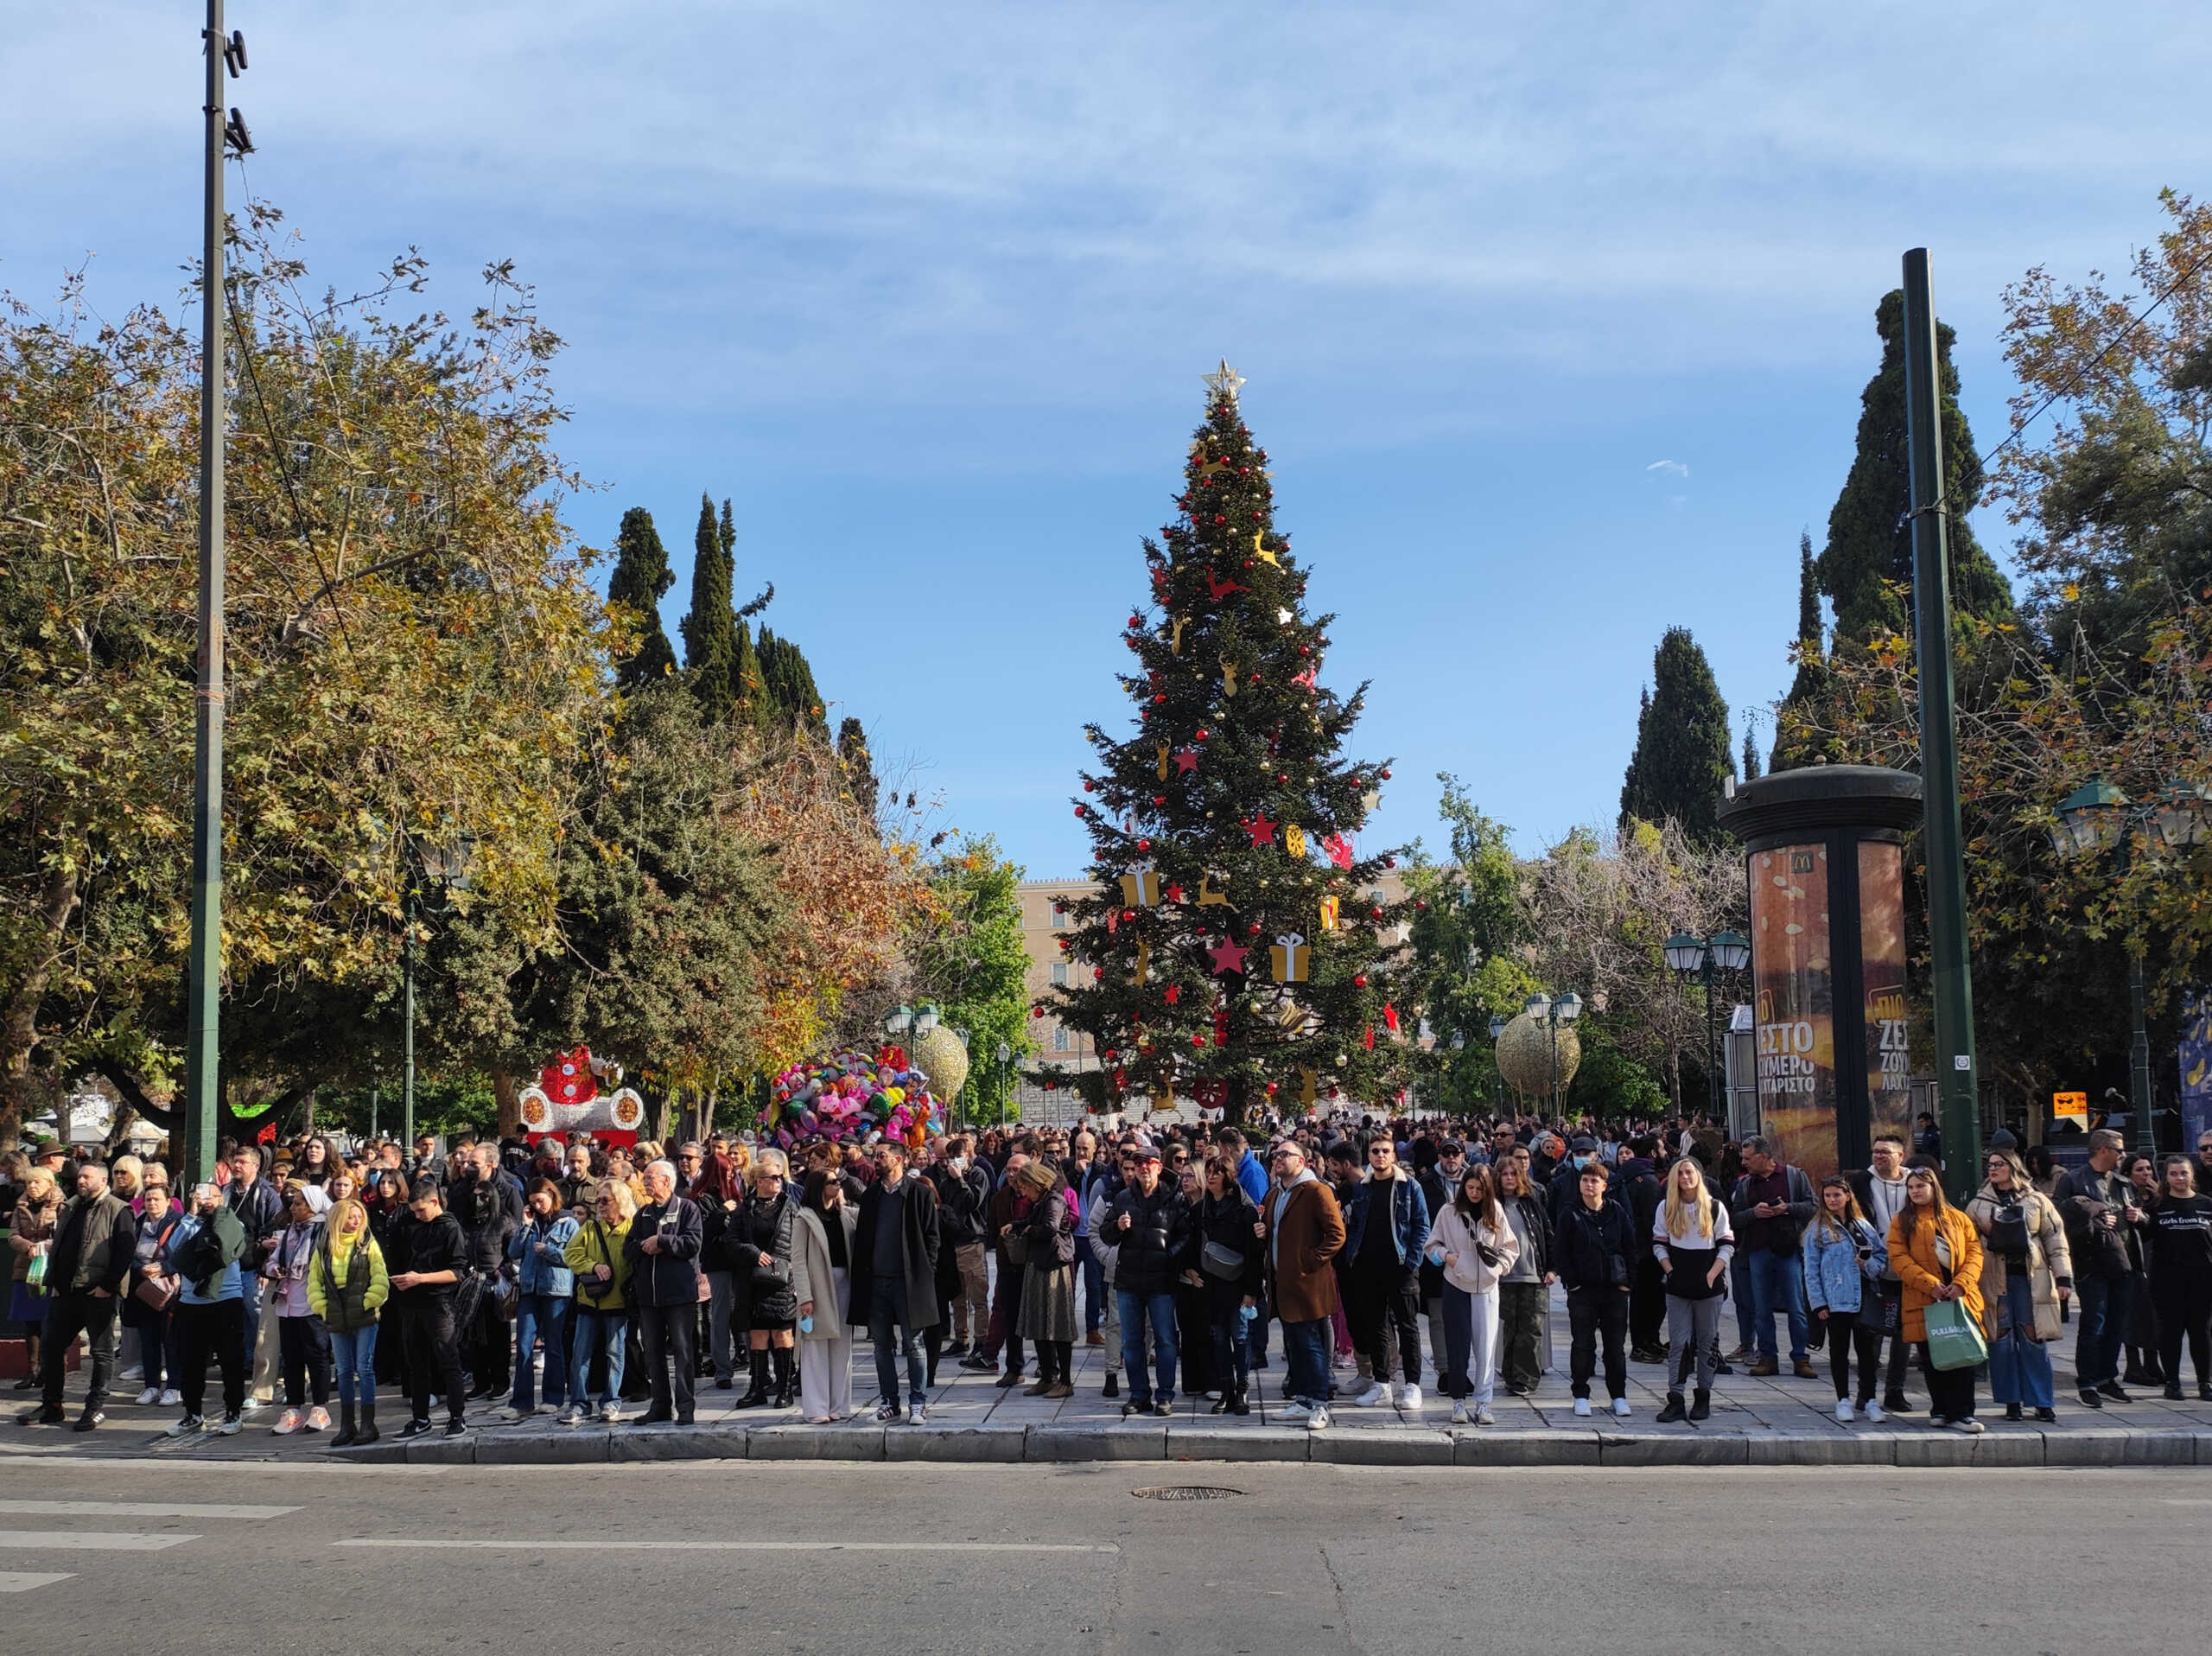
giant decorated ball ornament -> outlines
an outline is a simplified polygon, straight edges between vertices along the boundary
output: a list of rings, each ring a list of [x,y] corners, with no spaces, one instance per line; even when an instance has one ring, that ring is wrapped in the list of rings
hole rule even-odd
[[[823,1137],[836,1142],[861,1139],[877,1131],[918,1147],[930,1136],[944,1132],[944,1118],[925,1070],[910,1066],[902,1049],[887,1045],[873,1055],[852,1049],[791,1066],[774,1078],[772,1101],[763,1124],[771,1142],[786,1150],[805,1139]]]
[[[940,1022],[916,1040],[912,1055],[921,1071],[928,1079],[931,1092],[944,1105],[950,1106],[957,1098],[969,1073],[969,1052],[956,1034]]]
[[[1548,1096],[1556,1086],[1561,1092],[1571,1083],[1580,1063],[1580,1039],[1571,1024],[1553,1025],[1523,1012],[1512,1018],[1500,1035],[1496,1048],[1497,1068],[1509,1086],[1524,1098]]]

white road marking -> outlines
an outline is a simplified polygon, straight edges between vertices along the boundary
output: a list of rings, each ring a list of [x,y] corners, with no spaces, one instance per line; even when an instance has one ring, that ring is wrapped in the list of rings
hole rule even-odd
[[[537,1539],[527,1538],[355,1538],[333,1541],[339,1547],[455,1550],[729,1551],[746,1552],[810,1551],[1113,1554],[1121,1551],[1116,1545],[917,1542]]]
[[[301,1510],[298,1506],[250,1505],[209,1505],[80,1500],[0,1500],[0,1513],[59,1516],[112,1516],[255,1520],[276,1518]]]
[[[48,1585],[73,1578],[73,1572],[0,1572],[0,1594],[27,1592]]]
[[[2176,1498],[2166,1498],[2163,1504],[2183,1506],[2212,1506],[2212,1499]]]
[[[156,1551],[201,1538],[194,1533],[149,1533],[110,1532],[16,1531],[0,1531],[0,1551],[8,1549],[119,1551]]]

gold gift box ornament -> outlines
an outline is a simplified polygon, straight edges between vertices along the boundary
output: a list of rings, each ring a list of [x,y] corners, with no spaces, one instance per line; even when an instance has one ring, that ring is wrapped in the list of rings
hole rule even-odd
[[[1281,984],[1307,981],[1311,961],[1311,950],[1303,936],[1294,933],[1280,934],[1270,952],[1274,982]]]

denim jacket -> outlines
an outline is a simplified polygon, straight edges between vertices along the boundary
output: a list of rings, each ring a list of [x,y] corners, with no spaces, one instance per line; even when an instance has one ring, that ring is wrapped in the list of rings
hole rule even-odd
[[[578,1220],[563,1211],[547,1222],[532,1216],[514,1234],[507,1245],[508,1258],[518,1262],[518,1291],[567,1299],[574,1295],[575,1274],[566,1261],[566,1247],[578,1230]]]
[[[1426,1200],[1416,1180],[1402,1167],[1394,1169],[1389,1181],[1393,1245],[1400,1264],[1412,1266],[1427,1234],[1430,1220]],[[1357,1258],[1377,1182],[1370,1175],[1363,1175],[1343,1213],[1346,1235],[1342,1258],[1350,1260]]]
[[[1806,1226],[1802,1241],[1803,1273],[1809,1311],[1826,1309],[1840,1314],[1858,1312],[1864,1302],[1866,1283],[1878,1280],[1889,1265],[1885,1243],[1871,1225],[1861,1220],[1850,1224],[1848,1236],[1834,1236],[1818,1220]],[[1861,1246],[1872,1250],[1862,1266],[1857,1256]]]

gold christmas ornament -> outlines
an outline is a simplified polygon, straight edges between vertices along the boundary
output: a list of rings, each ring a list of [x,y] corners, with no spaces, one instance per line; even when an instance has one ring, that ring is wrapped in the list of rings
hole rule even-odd
[[[1215,888],[1214,876],[1209,872],[1202,873],[1201,888],[1197,901],[1198,906],[1227,905],[1228,901],[1223,889]],[[1224,876],[1222,886],[1225,888],[1227,882]]]
[[[1173,618],[1171,639],[1171,654],[1179,655],[1180,643],[1186,623],[1186,617],[1177,616]]]
[[[1319,905],[1319,929],[1325,933],[1337,928],[1340,912],[1340,900],[1337,896],[1330,895],[1322,898]]]
[[[912,1055],[915,1065],[928,1076],[931,1092],[942,1102],[950,1104],[961,1091],[969,1073],[969,1052],[950,1027],[941,1022],[912,1042]]]
[[[1500,1074],[1523,1099],[1550,1096],[1555,1086],[1562,1093],[1573,1080],[1580,1064],[1580,1039],[1573,1025],[1554,1025],[1523,1012],[1511,1020],[1497,1041],[1496,1061]]]
[[[1148,940],[1140,938],[1138,944],[1134,969],[1130,982],[1132,986],[1141,986],[1147,979],[1151,947]]]
[[[1254,553],[1255,557],[1271,565],[1280,567],[1275,554],[1264,546],[1264,531],[1255,531],[1254,539]]]
[[[1233,698],[1237,693],[1237,685],[1238,666],[1232,659],[1222,658],[1221,664],[1224,674],[1224,696]]]
[[[1301,1067],[1299,1072],[1300,1086],[1300,1101],[1303,1106],[1313,1107],[1317,1101],[1318,1072],[1311,1067]]]
[[[1171,751],[1169,744],[1156,744],[1156,773],[1159,780],[1165,781],[1168,775]]]
[[[1294,824],[1286,825],[1284,832],[1284,844],[1287,853],[1294,859],[1303,859],[1306,854],[1306,840],[1302,828]]]
[[[1280,984],[1307,982],[1311,959],[1311,951],[1303,937],[1294,933],[1279,935],[1270,952],[1274,982]]]
[[[1159,901],[1160,890],[1160,878],[1156,871],[1149,868],[1141,868],[1120,876],[1119,882],[1124,905],[1132,908],[1153,906]]]

